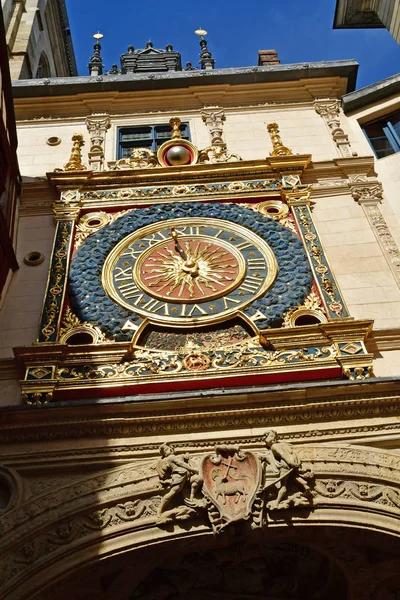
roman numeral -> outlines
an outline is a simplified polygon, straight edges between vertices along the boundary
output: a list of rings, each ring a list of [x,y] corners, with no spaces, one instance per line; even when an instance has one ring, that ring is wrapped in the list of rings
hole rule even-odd
[[[182,304],[181,311],[181,317],[187,317],[185,316],[191,317],[193,316],[196,310],[197,310],[200,315],[207,315],[207,312],[198,305],[196,304],[193,305],[188,313],[186,315],[187,305],[188,304]]]
[[[189,226],[189,234],[192,235],[199,235],[200,233],[200,227],[198,226]]]
[[[132,277],[132,267],[130,266],[124,269],[121,267],[116,266],[115,269],[115,278],[114,276],[115,281],[122,281],[128,279]]]
[[[249,258],[248,261],[249,270],[251,270],[264,269],[266,266],[265,262],[263,258]]]
[[[230,308],[228,304],[228,302],[232,302],[234,304],[240,304],[240,300],[239,300],[232,298],[228,297],[224,297],[222,298],[224,305],[225,309],[226,309]]]
[[[164,310],[164,314],[168,316],[169,316],[169,308],[167,303],[159,302],[158,300],[152,299],[146,303],[142,305],[141,304],[141,309],[143,309],[154,312],[158,312],[162,310]]]
[[[245,241],[236,246],[237,249],[241,251],[247,249],[254,246],[253,245],[253,244],[249,242]]]
[[[133,247],[129,247],[120,255],[123,256],[129,256],[135,260],[133,261],[136,261],[138,256],[136,255],[140,255],[143,251],[145,248],[135,250]]]
[[[143,297],[143,295],[139,289],[135,284],[131,283],[127,284],[125,284],[118,287],[118,289],[123,296],[127,299],[137,298],[137,299],[134,304],[137,305]]]
[[[239,289],[240,290],[244,290],[248,292],[253,293],[259,288],[260,284],[262,284],[263,280],[262,278],[252,277],[254,276],[248,276],[242,284]]]

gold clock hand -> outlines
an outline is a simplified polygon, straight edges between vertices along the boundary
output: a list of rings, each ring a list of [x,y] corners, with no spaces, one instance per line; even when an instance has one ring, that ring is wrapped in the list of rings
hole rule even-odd
[[[189,260],[186,253],[182,247],[179,242],[178,235],[177,231],[172,227],[170,230],[170,234],[173,240],[174,240],[176,252],[177,251],[184,260],[185,261]]]
[[[192,277],[196,277],[199,273],[199,266],[196,260],[194,260],[190,255],[189,257],[182,247],[179,242],[178,235],[177,231],[172,227],[170,231],[170,234],[173,239],[175,243],[175,249],[180,255],[184,261],[184,263],[181,268],[183,272],[190,274]]]

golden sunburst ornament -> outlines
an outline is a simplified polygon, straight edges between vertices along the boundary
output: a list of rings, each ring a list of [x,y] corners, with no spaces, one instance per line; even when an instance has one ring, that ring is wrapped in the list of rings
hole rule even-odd
[[[190,238],[182,237],[178,242],[175,238],[167,244],[161,243],[149,249],[138,262],[139,284],[143,289],[153,296],[159,298],[166,298],[179,302],[197,302],[201,300],[215,298],[238,286],[243,279],[244,269],[241,255],[221,241],[213,241],[205,240],[200,237],[191,236]]]

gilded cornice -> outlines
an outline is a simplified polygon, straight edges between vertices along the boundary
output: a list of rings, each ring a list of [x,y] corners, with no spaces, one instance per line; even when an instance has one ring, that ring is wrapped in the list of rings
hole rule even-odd
[[[23,191],[20,201],[20,216],[52,214],[52,206],[60,191],[66,189],[89,190],[134,187],[144,188],[148,186],[161,184],[180,185],[183,179],[200,183],[221,180],[253,179],[273,176],[291,166],[294,173],[302,171],[302,182],[306,185],[312,185],[312,198],[340,195],[349,193],[356,179],[370,185],[374,183],[374,157],[357,157],[346,159],[336,159],[331,161],[311,162],[303,171],[309,160],[308,154],[303,156],[292,156],[282,161],[280,157],[270,157],[266,159],[209,165],[197,165],[185,167],[185,169],[165,168],[159,170],[149,169],[130,171],[109,171],[95,172],[89,171],[48,173],[48,180],[37,178],[31,180],[24,178]]]
[[[98,172],[90,171],[64,172],[55,172],[46,174],[49,180],[57,189],[72,189],[85,190],[123,187],[128,185],[141,186],[148,184],[159,185],[187,183],[194,182],[199,183],[216,180],[231,180],[239,178],[269,177],[278,173],[287,174],[301,174],[312,159],[310,155],[296,155],[288,157],[270,157],[263,159],[231,163],[199,164],[181,167],[166,167],[159,169],[126,170],[122,171],[112,170]]]

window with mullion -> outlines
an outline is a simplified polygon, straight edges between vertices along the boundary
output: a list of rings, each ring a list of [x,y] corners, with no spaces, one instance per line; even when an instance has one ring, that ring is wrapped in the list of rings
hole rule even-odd
[[[388,156],[395,153],[400,152],[400,111],[387,117],[365,125],[363,126],[363,130],[375,154],[378,159]]]
[[[162,124],[158,125],[141,126],[127,127],[122,127],[118,129],[118,137],[117,158],[129,158],[134,148],[147,148],[157,152],[158,147],[166,141],[171,138],[171,126],[168,124]],[[180,126],[182,137],[184,139],[190,140],[189,124],[183,122]]]

